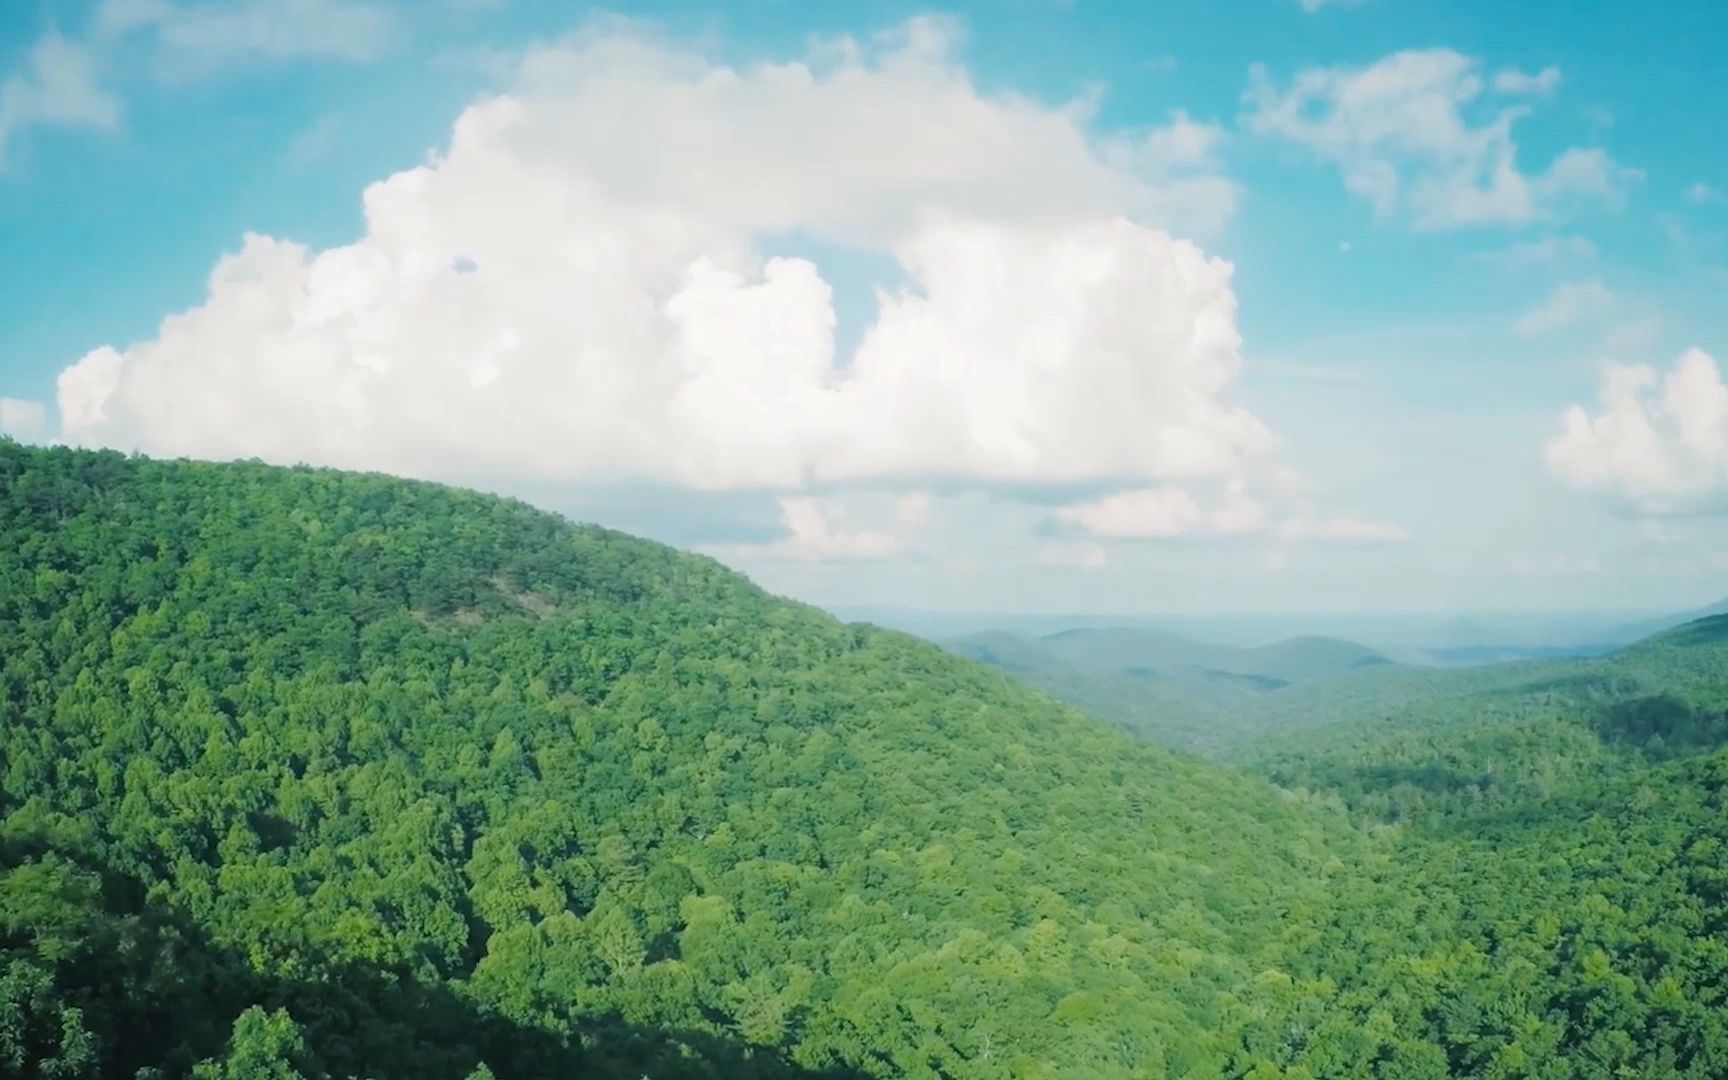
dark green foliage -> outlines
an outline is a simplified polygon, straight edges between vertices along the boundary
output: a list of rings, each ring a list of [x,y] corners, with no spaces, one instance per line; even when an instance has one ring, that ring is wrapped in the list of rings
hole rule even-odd
[[[884,1076],[1220,1075],[1245,1061],[1238,1034],[1276,1005],[1261,979],[1283,956],[1287,912],[1320,919],[1328,880],[1355,842],[1340,819],[1303,808],[1262,781],[1223,774],[1122,736],[990,672],[902,635],[853,626],[766,595],[715,563],[475,494],[378,477],[244,465],[169,463],[0,443],[0,832],[18,853],[5,867],[7,1052],[37,1076],[306,1075],[463,1078],[485,1063],[497,1076],[863,1075]]]
[[[1252,719],[1288,736],[1234,773],[1132,739],[985,668],[921,643],[770,597],[715,563],[471,492],[318,470],[160,462],[0,443],[0,1076],[105,1079],[727,1077],[1716,1077],[1728,1074],[1727,644],[1689,627],[1609,658],[1458,672],[1413,672],[1328,644],[1293,647],[1331,673],[1240,697],[1279,704]],[[1176,711],[1203,700],[1161,668],[1108,675],[1066,666],[1060,692],[1106,696],[1138,679]],[[1024,660],[999,640],[995,663]]]
[[[1728,677],[1728,647],[1697,649],[1684,629],[1602,659],[1511,669],[1488,679],[1459,672],[1455,689],[1385,716],[1342,717],[1334,728],[1285,741],[1260,766],[1275,780],[1313,798],[1345,806],[1381,847],[1381,863],[1338,895],[1340,907],[1293,970],[1327,989],[1303,1048],[1278,1060],[1313,1068],[1308,1044],[1338,1045],[1365,1030],[1394,1030],[1414,1061],[1429,1054],[1430,1064],[1407,1075],[1538,1077],[1719,1077],[1728,1072],[1728,876],[1722,869],[1728,842]],[[1313,1075],[1377,1075],[1329,1067]]]

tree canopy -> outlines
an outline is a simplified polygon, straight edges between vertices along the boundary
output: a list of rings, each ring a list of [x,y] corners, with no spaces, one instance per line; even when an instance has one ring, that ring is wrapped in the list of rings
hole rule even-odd
[[[174,462],[0,442],[0,1074],[47,1078],[486,1077],[1548,1077],[1728,1075],[1728,879],[1724,875],[1723,637],[1693,626],[1614,659],[1535,680],[1357,699],[1338,680],[1333,718],[1231,770],[1152,745],[936,646],[772,597],[714,562],[485,495],[392,478],[301,468]]]

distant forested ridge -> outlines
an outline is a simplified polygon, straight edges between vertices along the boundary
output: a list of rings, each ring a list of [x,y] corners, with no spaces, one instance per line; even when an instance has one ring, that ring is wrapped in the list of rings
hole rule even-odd
[[[1293,637],[1254,648],[1203,643],[1163,630],[1140,628],[1076,628],[1035,638],[997,631],[976,633],[940,642],[946,650],[991,665],[1059,699],[1162,745],[1208,757],[1228,757],[1276,726],[1301,726],[1303,703],[1319,698],[1326,709],[1307,718],[1329,723],[1334,687],[1346,679],[1352,687],[1362,686],[1361,673],[1378,672],[1390,684],[1426,671],[1397,664],[1375,650],[1346,640],[1315,636]]]
[[[1728,1075],[1728,820],[1720,688],[1728,634],[1698,623],[1595,666],[1465,688],[1412,683],[1366,699],[1317,683],[1304,729],[1234,772],[1158,747],[937,647],[772,597],[714,562],[484,495],[383,477],[258,465],[165,462],[0,441],[0,1076],[67,1078],[898,1077],[1716,1077]]]

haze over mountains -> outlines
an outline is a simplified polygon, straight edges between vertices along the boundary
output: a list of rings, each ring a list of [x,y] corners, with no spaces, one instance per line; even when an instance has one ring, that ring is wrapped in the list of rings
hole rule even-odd
[[[1728,599],[1695,609],[1679,611],[1537,611],[1462,613],[1330,613],[1254,615],[1048,613],[935,611],[843,605],[831,606],[838,616],[902,629],[939,642],[994,630],[1041,639],[1067,630],[1155,630],[1201,644],[1261,646],[1301,637],[1329,637],[1357,643],[1399,662],[1441,666],[1464,665],[1548,657],[1599,655],[1687,621],[1728,611]]]

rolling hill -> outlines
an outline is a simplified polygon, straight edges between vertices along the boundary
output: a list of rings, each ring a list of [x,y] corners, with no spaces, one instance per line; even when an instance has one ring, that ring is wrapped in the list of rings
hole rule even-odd
[[[1198,642],[1167,631],[1137,628],[1081,629],[1067,630],[1038,639],[1038,645],[1053,656],[1073,666],[1090,670],[1124,671],[1135,674],[1181,671],[1265,680],[1265,686],[1337,677],[1365,666],[1390,662],[1375,650],[1340,639],[1317,636],[1295,637],[1256,647],[1241,647]]]
[[[1389,665],[1393,662],[1377,651],[1353,642],[1321,636],[1304,636],[1287,639],[1263,646],[1241,650],[1240,654],[1216,666],[1224,670],[1256,675],[1277,680],[1284,684],[1329,679],[1351,674],[1365,668]]]
[[[1214,1074],[1253,1067],[1243,1031],[1277,1005],[1260,974],[1278,962],[1290,912],[1324,914],[1327,883],[1356,843],[1337,817],[1300,806],[1260,779],[1224,773],[1127,736],[933,646],[771,597],[714,562],[476,494],[381,477],[241,464],[172,463],[0,443],[0,901],[1,1060],[37,1061],[40,1076],[263,1075],[258,1060],[308,1075],[462,1078],[485,1063],[499,1076],[1003,1076]]]
[[[1385,666],[1332,642],[1299,642],[1256,657],[1288,675],[1328,671],[1268,692],[1225,684],[1245,700],[1304,704],[1287,740],[1242,770],[1223,769],[1129,736],[975,661],[771,596],[713,561],[469,491],[334,471],[148,460],[0,442],[0,1074],[59,1080],[558,1077],[1057,1078],[1717,1077],[1728,1074],[1728,893],[1720,854],[1728,848],[1728,621],[1697,622],[1606,658],[1455,672]],[[972,643],[1005,668],[1051,669],[1042,644],[993,637]],[[1102,673],[1068,665],[1082,692]]]
[[[1225,754],[1262,735],[1280,707],[1274,703],[1293,688],[1333,687],[1340,679],[1408,671],[1367,646],[1324,636],[1295,637],[1256,647],[1240,647],[1199,642],[1162,630],[1138,628],[1080,628],[1034,638],[996,631],[941,641],[944,649],[993,666],[1063,701],[1160,744],[1209,757]]]

